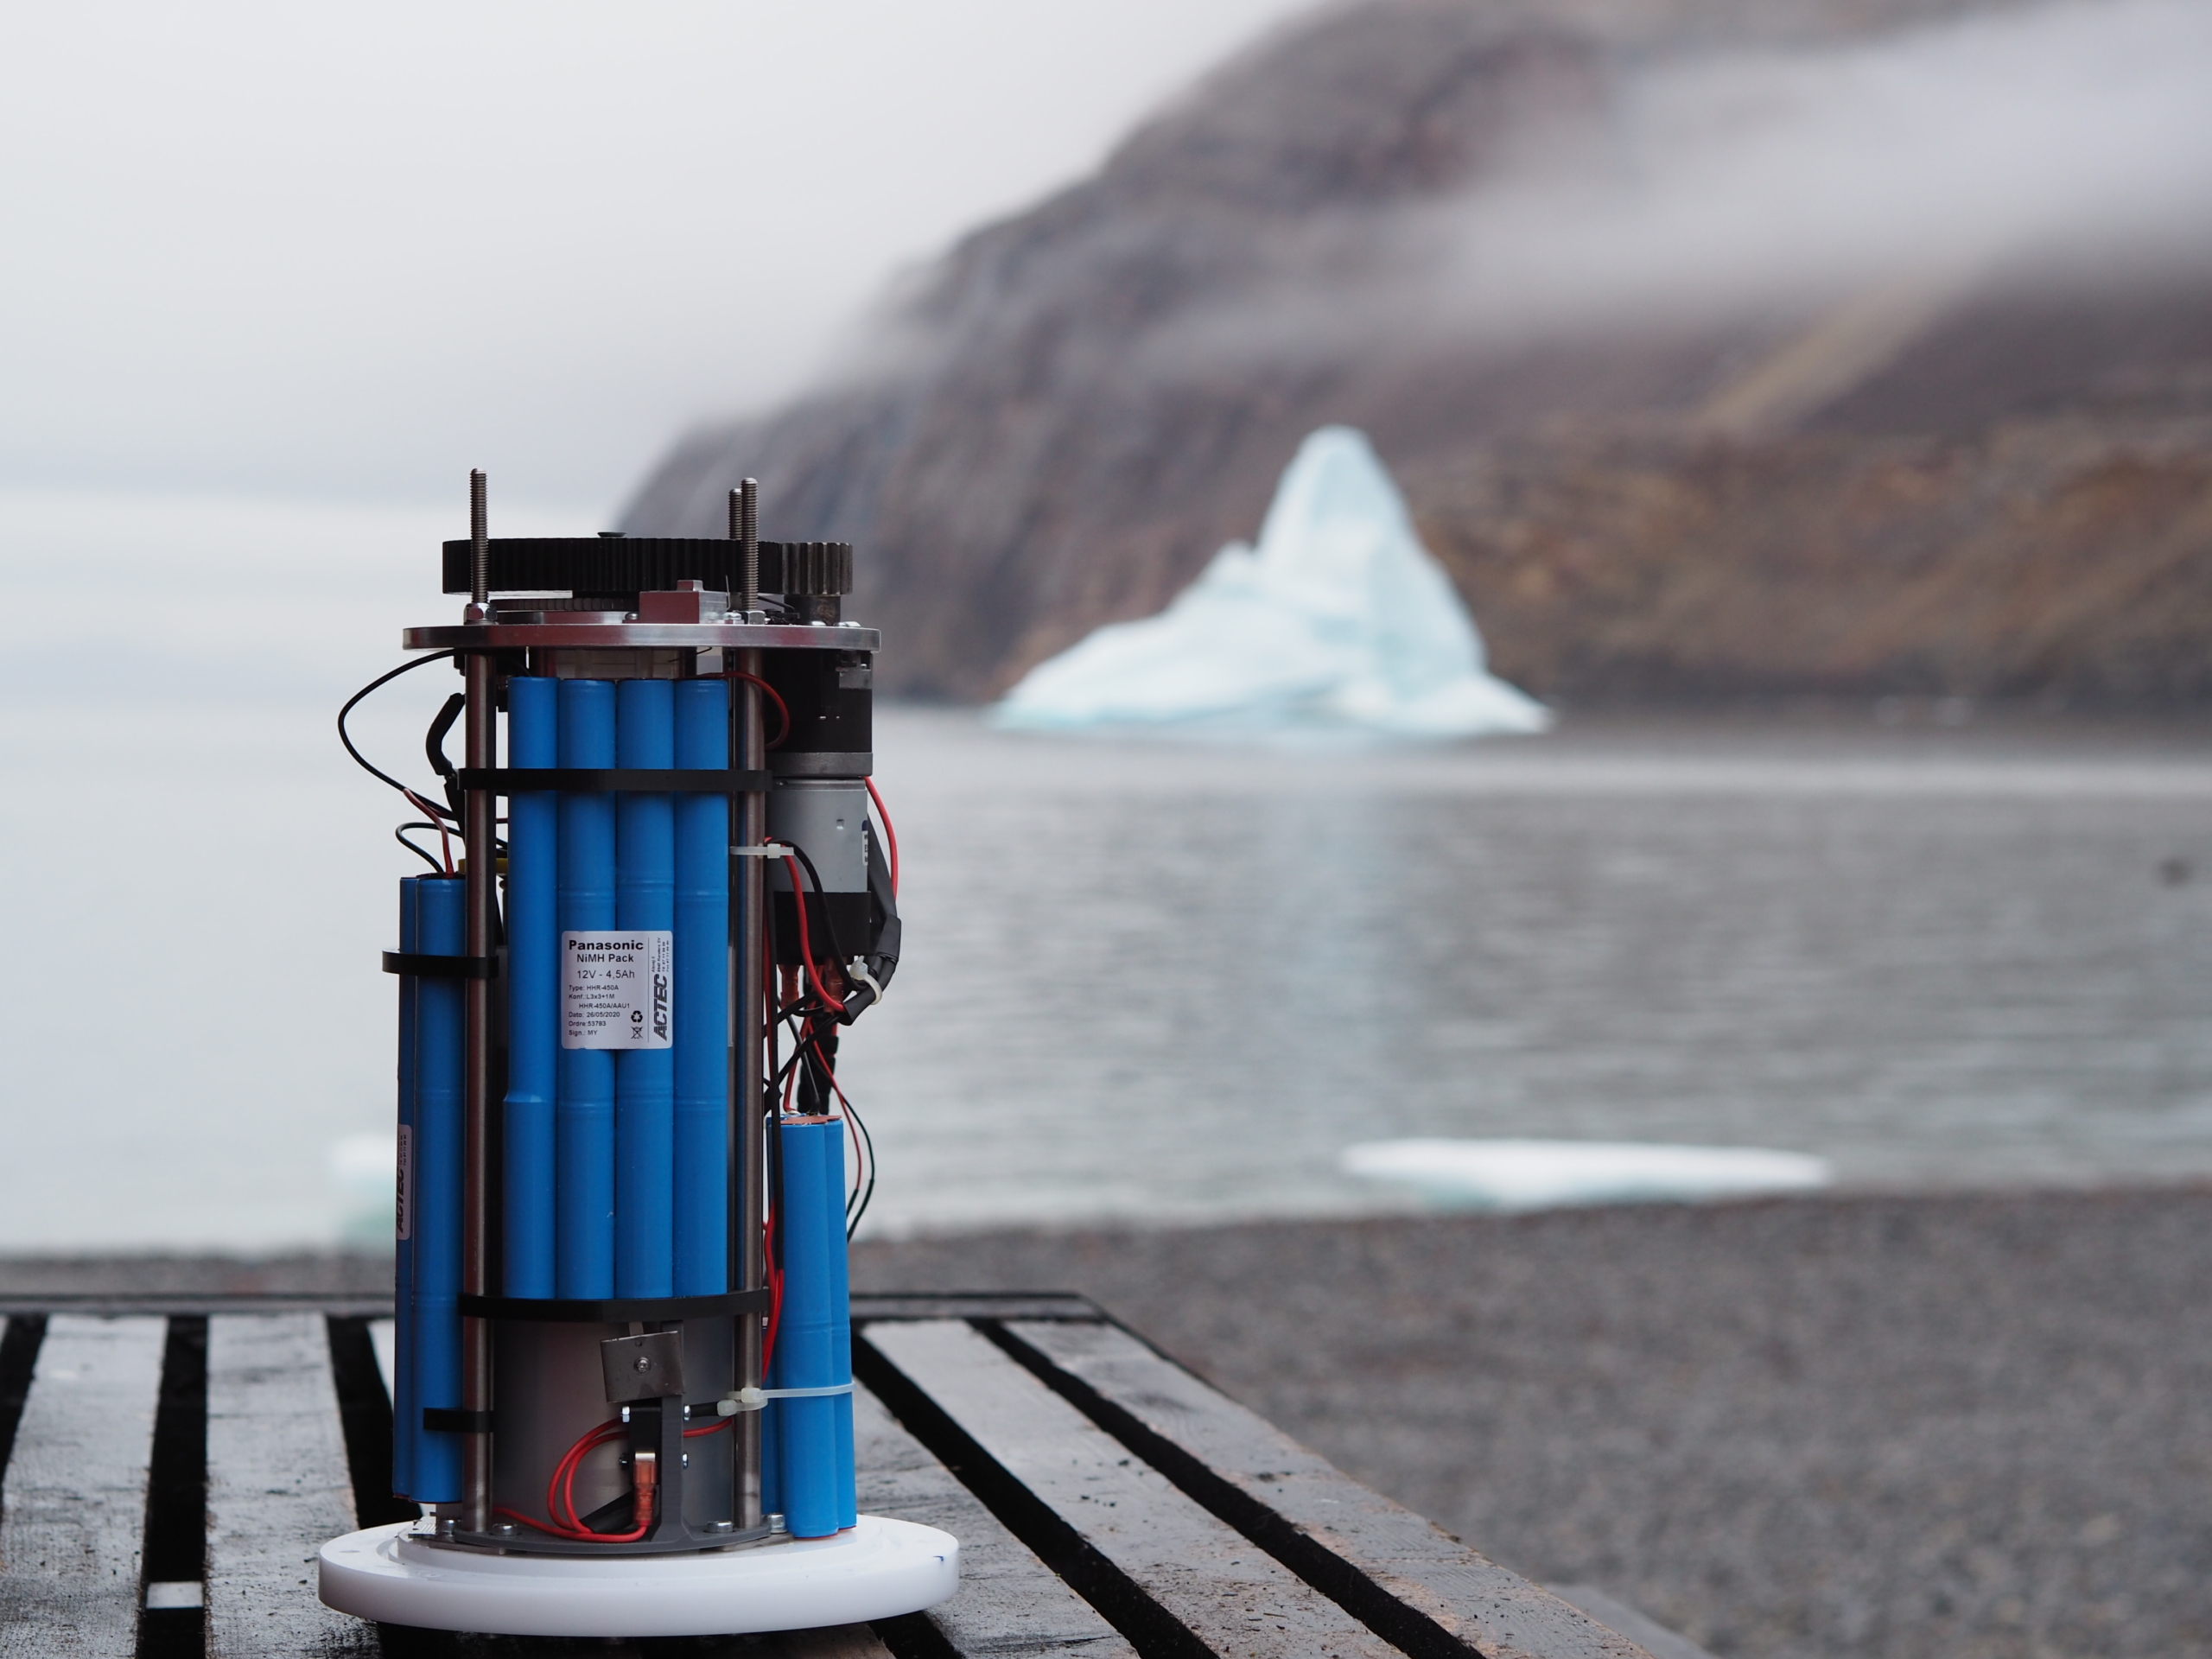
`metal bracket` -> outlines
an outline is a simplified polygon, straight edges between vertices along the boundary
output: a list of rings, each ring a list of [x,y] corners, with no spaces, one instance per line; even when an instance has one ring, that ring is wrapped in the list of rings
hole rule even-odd
[[[636,1402],[684,1393],[682,1332],[678,1330],[602,1339],[600,1347],[606,1396],[609,1403]]]

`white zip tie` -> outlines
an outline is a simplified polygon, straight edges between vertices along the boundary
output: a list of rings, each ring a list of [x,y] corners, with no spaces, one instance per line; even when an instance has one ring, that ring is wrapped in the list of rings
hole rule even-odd
[[[887,994],[869,972],[863,959],[856,958],[845,966],[848,975],[857,979],[874,993],[874,1002],[880,1005]]]
[[[763,843],[751,846],[733,846],[728,849],[731,856],[770,858],[779,860],[791,855],[791,849],[780,843]]]
[[[760,1409],[771,1399],[826,1397],[849,1395],[854,1391],[854,1383],[849,1381],[844,1383],[811,1387],[771,1389],[748,1387],[725,1395],[716,1403],[717,1415],[727,1417],[746,1411]]]

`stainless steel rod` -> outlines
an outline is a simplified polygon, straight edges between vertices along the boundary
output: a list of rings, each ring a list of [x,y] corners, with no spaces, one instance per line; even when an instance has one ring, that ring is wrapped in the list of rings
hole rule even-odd
[[[468,1294],[488,1296],[495,1289],[490,1281],[490,1123],[493,1054],[492,982],[471,977],[466,984],[465,1107],[466,1110],[461,1284]],[[466,949],[470,959],[482,961],[494,952],[497,892],[493,795],[473,789],[463,795],[463,830],[466,855]],[[498,765],[493,657],[481,652],[464,656],[466,764],[487,772]],[[491,1523],[491,1440],[487,1433],[469,1433],[464,1439],[460,1527],[481,1534]],[[462,1406],[467,1411],[488,1412],[493,1407],[492,1348],[489,1322],[471,1317],[462,1321]]]
[[[766,1036],[766,892],[762,859],[734,857],[733,998],[733,1142],[735,1157],[738,1288],[753,1291],[765,1287]],[[758,681],[761,672],[762,655],[757,649],[727,654],[724,662],[741,677],[731,679],[738,766],[753,771],[766,769],[766,747]],[[740,616],[749,621],[759,609],[757,481],[748,477],[729,495],[729,537],[741,543]],[[736,1423],[737,1524],[746,1529],[762,1524],[762,1413],[740,1413]],[[748,1313],[739,1320],[738,1382],[741,1387],[764,1387],[764,1318]],[[766,836],[766,799],[749,792],[740,798],[733,837],[739,847],[756,847]]]
[[[765,1213],[766,980],[764,860],[751,856],[734,859],[734,885],[738,893],[737,971],[733,976],[736,1048],[734,1135],[741,1201],[738,1206],[740,1289],[754,1290],[766,1287]],[[740,1528],[761,1524],[762,1413],[741,1412],[737,1418]],[[747,770],[763,770],[766,760],[760,692],[752,683],[740,678],[730,683],[739,699],[739,766]],[[762,1361],[764,1319],[749,1313],[739,1321],[740,1386],[766,1386]],[[766,837],[766,797],[748,792],[739,798],[737,844],[755,847]],[[738,652],[739,672],[758,677],[762,664],[760,651]]]

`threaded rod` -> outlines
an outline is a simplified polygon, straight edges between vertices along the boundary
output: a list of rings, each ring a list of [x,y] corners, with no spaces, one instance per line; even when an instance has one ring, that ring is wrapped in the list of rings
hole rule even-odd
[[[734,532],[741,543],[742,609],[748,613],[759,607],[760,587],[758,524],[758,480],[749,477],[743,479],[738,490],[733,493],[733,506],[736,520]]]
[[[470,475],[470,507],[472,551],[471,599],[477,607],[483,607],[488,600],[488,556],[486,476],[481,469],[472,469]]]

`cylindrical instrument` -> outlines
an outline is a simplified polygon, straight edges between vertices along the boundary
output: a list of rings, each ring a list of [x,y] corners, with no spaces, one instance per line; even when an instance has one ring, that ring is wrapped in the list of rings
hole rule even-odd
[[[858,1142],[834,1074],[838,1033],[880,995],[898,960],[897,908],[869,815],[873,632],[841,620],[852,554],[842,544],[759,543],[747,512],[733,542],[613,537],[448,543],[446,589],[474,593],[461,626],[410,630],[405,643],[461,658],[472,755],[497,755],[496,715],[505,714],[508,763],[446,766],[448,822],[482,837],[464,862],[402,884],[400,1113],[402,1154],[394,1486],[437,1511],[434,1538],[450,1548],[589,1555],[726,1548],[855,1526],[849,1328],[845,1275],[849,1141]],[[471,1277],[471,1217],[486,1230],[480,1288]],[[754,608],[730,608],[748,569],[759,575]],[[497,901],[487,925],[472,931],[470,904]]]

